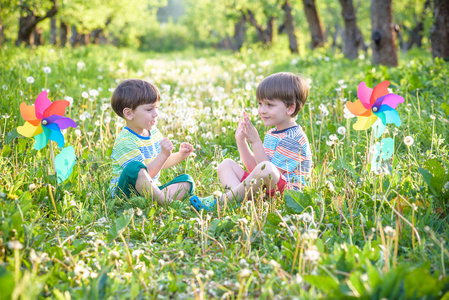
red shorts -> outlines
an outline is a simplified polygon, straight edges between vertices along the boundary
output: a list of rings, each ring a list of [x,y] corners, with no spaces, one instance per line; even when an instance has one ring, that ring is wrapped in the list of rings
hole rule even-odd
[[[279,191],[281,195],[282,195],[287,183],[284,176],[281,173],[281,176],[277,184],[276,183],[276,188],[269,191],[267,189],[266,194],[268,196],[274,197],[276,191]],[[242,182],[247,178],[250,173],[244,171],[244,174],[241,179],[240,182]]]

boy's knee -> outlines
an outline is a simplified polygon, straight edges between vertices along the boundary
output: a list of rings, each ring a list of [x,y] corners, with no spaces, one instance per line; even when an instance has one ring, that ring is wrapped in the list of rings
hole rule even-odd
[[[217,172],[220,173],[226,171],[227,171],[233,166],[231,165],[236,163],[231,159],[227,158],[226,158],[219,164],[217,168]]]
[[[281,176],[278,170],[274,164],[268,161],[264,161],[266,162],[259,163],[256,168],[258,169],[260,173],[260,177],[264,179],[265,180],[271,180],[276,179]]]

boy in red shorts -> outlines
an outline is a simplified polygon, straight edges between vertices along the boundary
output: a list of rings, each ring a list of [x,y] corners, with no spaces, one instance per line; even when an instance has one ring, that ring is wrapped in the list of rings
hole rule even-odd
[[[301,126],[296,123],[295,117],[304,106],[308,95],[308,86],[303,78],[291,73],[276,73],[264,79],[257,88],[256,94],[258,105],[258,113],[266,127],[275,127],[266,132],[263,144],[258,133],[245,112],[239,124],[235,136],[241,160],[248,172],[243,169],[234,161],[226,158],[218,167],[218,176],[223,186],[230,190],[217,199],[212,196],[201,198],[193,195],[190,199],[191,204],[197,209],[214,210],[218,201],[223,204],[225,198],[243,201],[250,189],[256,190],[262,185],[266,187],[269,195],[274,195],[276,191],[282,192],[286,189],[301,190],[306,183],[306,179],[310,174],[312,159],[309,142]]]

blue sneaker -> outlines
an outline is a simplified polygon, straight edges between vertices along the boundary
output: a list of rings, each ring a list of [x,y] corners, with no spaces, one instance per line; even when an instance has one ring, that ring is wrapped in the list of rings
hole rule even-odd
[[[217,201],[217,199],[214,199],[213,196],[206,197],[204,198],[200,198],[197,196],[193,196],[190,198],[190,202],[198,212],[199,211],[202,209],[206,210],[207,211],[211,211],[215,210]]]

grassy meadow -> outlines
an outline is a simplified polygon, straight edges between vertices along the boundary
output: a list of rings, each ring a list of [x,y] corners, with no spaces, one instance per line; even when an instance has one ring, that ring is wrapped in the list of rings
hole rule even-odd
[[[143,299],[251,299],[449,299],[448,202],[449,198],[448,149],[449,131],[449,68],[447,62],[432,59],[428,53],[418,51],[401,54],[399,68],[373,66],[368,55],[353,61],[345,60],[341,54],[316,50],[296,57],[282,50],[245,49],[237,54],[212,50],[192,50],[180,53],[156,54],[116,48],[91,46],[75,49],[61,49],[44,46],[35,49],[3,48],[0,52],[0,299],[54,298],[59,299]],[[290,192],[272,199],[263,199],[264,192],[253,191],[254,198],[237,208],[230,204],[216,212],[197,212],[185,201],[161,208],[154,200],[137,197],[125,202],[111,198],[108,188],[111,175],[111,153],[115,137],[124,124],[110,108],[110,97],[118,83],[127,78],[140,78],[156,83],[162,95],[158,128],[177,145],[184,141],[194,144],[196,154],[172,169],[161,171],[162,184],[181,172],[191,174],[196,182],[198,196],[223,193],[215,169],[224,158],[239,160],[234,134],[241,112],[247,111],[262,136],[266,130],[257,115],[255,92],[257,85],[265,76],[280,70],[304,74],[311,86],[308,103],[296,118],[311,142],[314,162],[310,185],[301,193]],[[64,131],[66,146],[74,146],[77,160],[70,178],[59,185],[52,171],[49,146],[39,151],[33,149],[34,139],[20,136],[15,129],[24,124],[19,107],[21,101],[31,105],[44,88],[52,101],[66,99],[72,103],[65,115],[75,120],[79,126]],[[384,80],[389,80],[392,92],[405,97],[397,109],[402,121],[400,128],[390,123],[383,136],[395,139],[394,153],[376,173],[370,172],[371,149],[376,141],[371,131],[354,131],[351,126],[357,121],[344,110],[344,102],[357,100],[357,86],[362,80],[371,88]],[[60,151],[54,143],[55,155]]]

